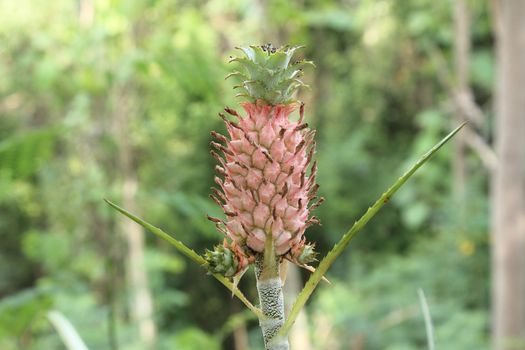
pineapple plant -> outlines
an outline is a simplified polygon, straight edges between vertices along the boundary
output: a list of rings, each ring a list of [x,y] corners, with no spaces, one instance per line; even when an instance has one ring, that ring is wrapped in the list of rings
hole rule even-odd
[[[299,313],[330,267],[346,248],[350,242],[420,167],[465,125],[460,125],[425,154],[384,192],[351,227],[315,267],[308,265],[317,260],[313,244],[306,241],[305,232],[308,227],[320,222],[311,212],[325,200],[317,197],[318,186],[316,182],[317,164],[314,159],[315,149],[314,132],[304,120],[304,104],[294,99],[294,93],[305,85],[300,79],[305,68],[314,64],[304,60],[293,62],[294,53],[301,47],[283,47],[278,49],[268,44],[261,46],[240,47],[243,56],[231,58],[231,62],[238,63],[240,70],[232,73],[227,77],[239,77],[242,83],[234,87],[242,91],[237,95],[245,100],[239,104],[244,109],[244,115],[231,108],[224,108],[227,115],[219,113],[226,126],[227,136],[211,131],[213,137],[211,154],[217,160],[215,184],[210,196],[224,212],[224,219],[207,216],[224,236],[223,243],[200,255],[170,235],[106,199],[106,202],[115,209],[174,246],[179,252],[203,267],[215,278],[225,286],[258,317],[266,350],[289,350],[287,335]],[[280,266],[287,261],[308,269],[312,274],[285,317]],[[238,282],[250,265],[254,265],[260,307],[253,305],[237,287]],[[291,117],[296,110],[299,116],[296,122]]]
[[[285,337],[274,339],[284,320],[284,307],[280,274],[280,265],[287,260],[304,267],[316,258],[312,244],[306,243],[305,232],[308,226],[319,223],[318,218],[310,213],[325,200],[316,196],[319,187],[316,183],[317,162],[313,159],[315,151],[314,131],[304,121],[304,104],[297,101],[294,97],[296,90],[305,85],[300,79],[304,68],[314,64],[309,61],[292,62],[293,55],[301,47],[284,47],[277,49],[269,44],[261,46],[239,47],[244,56],[231,58],[231,62],[237,62],[242,70],[228,75],[242,78],[242,83],[234,87],[243,91],[237,95],[246,99],[241,105],[246,115],[228,107],[224,111],[236,120],[231,120],[221,113],[221,117],[225,122],[228,135],[224,136],[214,131],[210,134],[216,139],[211,144],[214,149],[210,153],[218,160],[216,184],[211,197],[222,209],[227,219],[209,217],[229,241],[206,253],[206,258],[211,269],[230,277],[242,276],[250,263],[255,265],[257,284],[262,311],[266,318],[260,322],[266,347],[273,349],[289,349]],[[296,110],[300,111],[298,121],[291,121],[290,116]],[[227,259],[229,266],[223,264]]]

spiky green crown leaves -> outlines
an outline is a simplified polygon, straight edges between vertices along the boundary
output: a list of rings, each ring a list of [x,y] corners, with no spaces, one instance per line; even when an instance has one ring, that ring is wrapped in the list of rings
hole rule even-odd
[[[303,74],[303,69],[307,66],[316,66],[310,61],[301,60],[297,62],[291,63],[294,53],[303,46],[296,46],[292,47],[286,46],[276,49],[270,44],[259,46],[240,47],[236,48],[243,52],[245,57],[235,57],[231,58],[230,62],[237,62],[242,66],[242,71],[236,71],[228,75],[226,78],[236,76],[242,79],[242,83],[233,87],[245,90],[236,96],[245,97],[252,102],[262,100],[271,105],[294,103],[293,93],[301,87],[309,87],[299,79]]]

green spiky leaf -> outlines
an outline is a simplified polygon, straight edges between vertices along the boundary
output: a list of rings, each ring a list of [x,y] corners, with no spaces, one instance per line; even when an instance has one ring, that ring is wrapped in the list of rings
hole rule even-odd
[[[310,277],[303,289],[299,294],[284,324],[279,333],[282,336],[286,335],[295,321],[301,310],[325,274],[331,266],[347,247],[351,241],[379,211],[419,168],[424,164],[467,123],[463,123],[444,138],[426,153],[385,192],[379,198],[353,226],[343,236],[339,242],[335,244],[331,251],[322,259],[315,271]]]
[[[104,201],[117,211],[139,224],[147,230],[171,244],[181,253],[196,263],[202,266],[207,266],[207,261],[201,256],[181,242],[165,232],[131,213],[112,202],[106,199]],[[222,275],[216,273],[212,273],[213,278],[214,277],[231,291],[235,295],[253,312],[260,318],[264,318],[264,316],[259,308],[255,307],[231,281]]]

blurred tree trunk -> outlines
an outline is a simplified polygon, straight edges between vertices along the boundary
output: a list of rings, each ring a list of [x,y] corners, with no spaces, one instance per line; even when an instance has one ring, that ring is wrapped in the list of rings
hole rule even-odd
[[[308,320],[304,308],[300,313],[294,325],[291,330],[289,335],[290,343],[292,349],[310,350],[313,349],[309,338],[308,325]],[[287,314],[293,302],[303,287],[303,283],[300,274],[299,269],[296,265],[286,262],[287,265],[286,278],[284,286],[285,300],[287,302],[286,309]]]
[[[127,242],[127,273],[130,296],[130,308],[132,319],[138,326],[140,339],[147,348],[152,348],[156,337],[156,328],[152,317],[153,311],[153,303],[145,265],[144,246],[144,234],[140,226],[127,218],[119,216],[119,230],[124,236]],[[122,177],[122,203],[123,207],[134,213],[138,213],[138,207],[136,201],[137,184],[136,171],[133,162],[132,146],[129,141],[130,131],[129,127],[136,110],[131,103],[137,99],[129,89],[122,86],[116,86],[113,103],[114,107],[114,127],[118,148],[118,172]]]
[[[515,0],[498,0],[493,2],[497,57],[497,79],[495,89],[495,146],[500,165],[495,170],[492,182],[492,278],[493,338],[495,350],[525,349],[525,19],[525,1]]]
[[[469,81],[470,41],[470,14],[465,0],[456,0],[454,3],[454,29],[455,33],[454,46],[455,72],[456,79],[454,95],[461,96],[468,94],[469,88]],[[465,137],[463,133],[459,133],[454,139],[453,171],[454,177],[453,189],[459,210],[459,215],[460,223],[463,224],[465,219],[465,198],[467,175]],[[458,125],[466,119],[462,108],[457,103],[453,125]],[[459,97],[453,100],[459,101]]]
[[[93,23],[95,11],[94,10],[94,5],[93,0],[78,0],[79,16],[79,21],[82,26],[87,27],[88,27]]]
[[[234,350],[249,350],[249,346],[248,333],[245,322],[243,324],[238,327],[233,331],[234,345]]]
[[[114,350],[118,349],[116,305],[117,297],[120,281],[117,270],[117,261],[121,260],[118,255],[116,247],[117,245],[116,239],[109,226],[109,222],[99,214],[98,205],[88,205],[89,225],[89,230],[94,236],[98,252],[105,260],[105,265],[106,271],[103,283],[103,292],[108,311],[106,320],[107,324],[107,334],[109,349]],[[102,121],[105,117],[107,99],[93,98],[91,102],[91,112],[94,117],[90,120],[91,126],[90,134],[82,134],[77,136],[70,147],[80,154],[84,164],[88,167],[99,167],[103,168],[101,156],[104,152],[100,146],[100,138],[91,134],[97,134],[96,129],[106,129],[107,124]],[[88,33],[92,28],[95,16],[95,9],[94,0],[77,0],[78,12],[78,22],[82,30]]]

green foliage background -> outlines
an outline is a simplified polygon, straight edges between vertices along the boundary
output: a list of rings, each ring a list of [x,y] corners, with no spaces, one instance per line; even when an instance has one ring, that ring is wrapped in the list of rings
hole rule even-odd
[[[137,200],[141,215],[200,252],[222,240],[204,215],[219,213],[207,197],[213,182],[213,159],[209,154],[209,130],[224,130],[217,115],[224,105],[236,106],[230,82],[222,80],[231,68],[225,63],[237,45],[264,43],[306,45],[303,55],[317,64],[317,70],[305,72],[312,89],[299,95],[307,104],[307,121],[318,130],[319,183],[326,202],[318,211],[323,224],[307,232],[323,255],[380,193],[420,155],[452,128],[450,86],[454,82],[452,1],[412,0],[300,1],[186,0],[93,0],[96,15],[87,25],[79,17],[79,1],[0,0],[0,349],[63,349],[60,339],[44,316],[49,309],[61,310],[75,326],[90,349],[116,349],[142,349],[129,315],[125,267],[126,246],[116,227],[117,215],[101,201],[105,196],[119,202],[124,175],[118,166],[119,148],[116,115],[126,113],[127,140],[133,152],[133,169],[139,184]],[[426,341],[416,290],[424,288],[434,320],[437,345],[443,349],[488,349],[488,276],[487,177],[474,154],[467,158],[470,171],[463,221],[452,191],[451,146],[441,151],[355,240],[351,248],[328,274],[333,286],[322,285],[307,308],[311,339],[316,349],[374,349],[424,349]],[[232,349],[232,322],[246,322],[253,350],[261,347],[256,321],[244,316],[242,306],[220,285],[156,238],[147,235],[146,263],[155,304],[155,320],[159,330],[158,349]],[[490,112],[493,77],[493,43],[487,3],[471,0],[472,20],[471,83],[477,102]],[[253,300],[256,296],[252,278],[247,276],[240,285]]]

